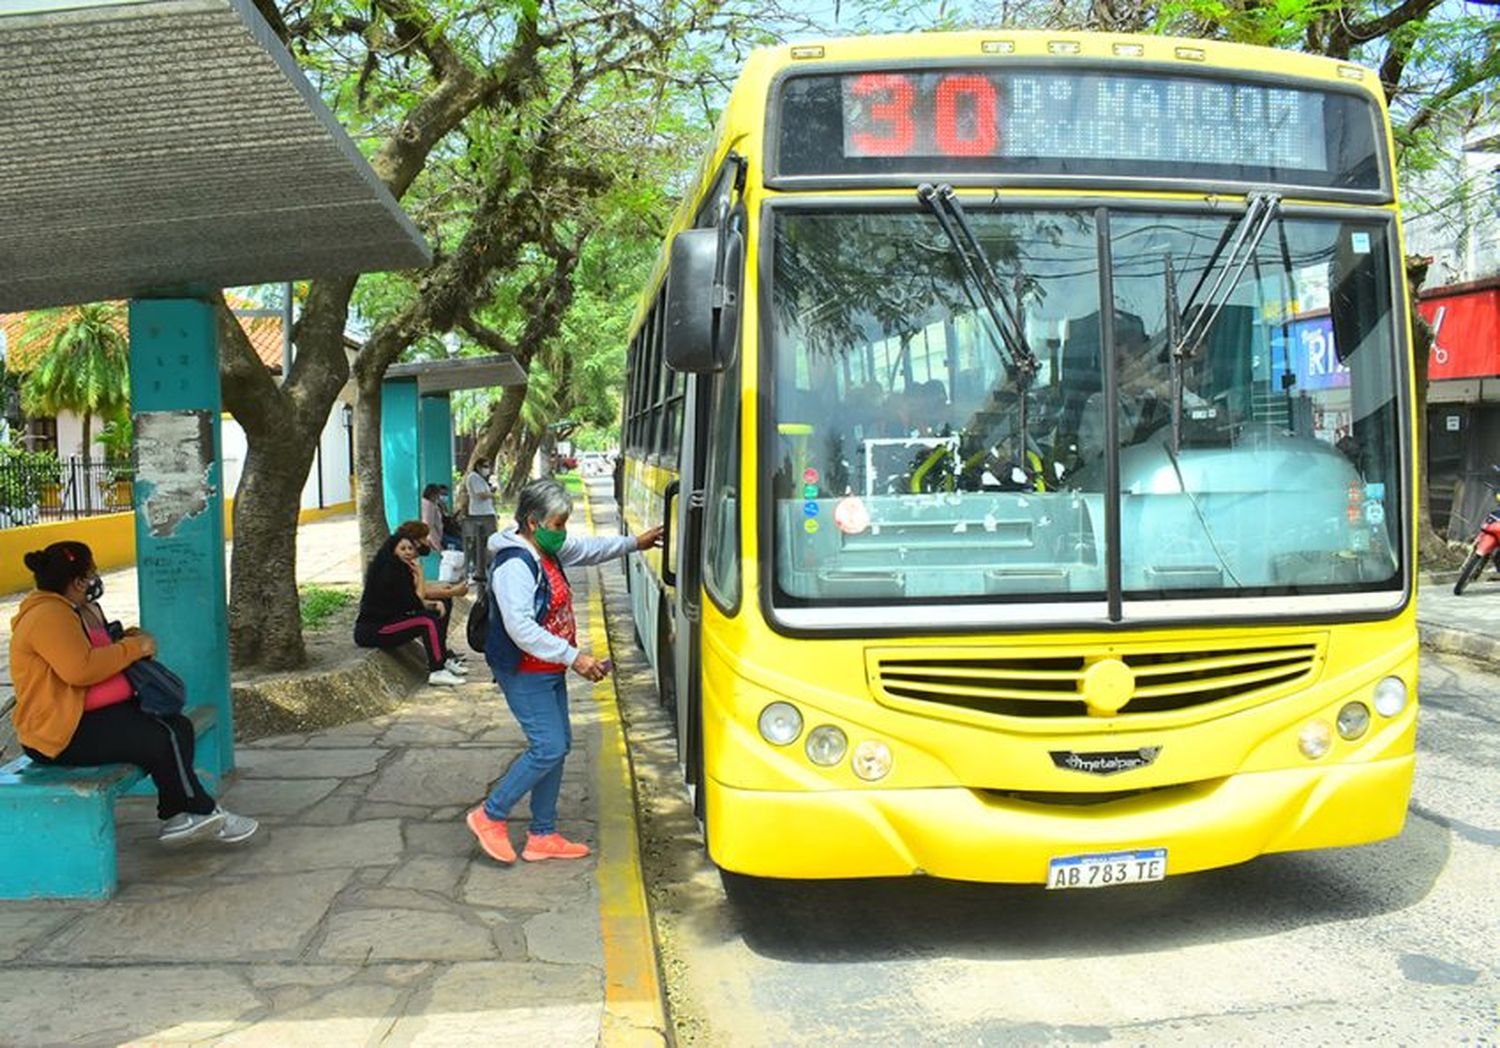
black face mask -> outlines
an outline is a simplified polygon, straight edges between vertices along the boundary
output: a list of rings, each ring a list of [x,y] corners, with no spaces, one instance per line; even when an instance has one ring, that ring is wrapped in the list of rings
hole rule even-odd
[[[101,577],[97,576],[90,580],[85,595],[85,599],[91,603],[97,602],[102,596],[104,592],[104,584]]]

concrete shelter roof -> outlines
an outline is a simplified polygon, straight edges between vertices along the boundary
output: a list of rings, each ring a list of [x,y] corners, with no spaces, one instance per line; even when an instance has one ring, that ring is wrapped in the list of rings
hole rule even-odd
[[[386,380],[416,378],[419,396],[468,389],[526,385],[527,375],[512,354],[503,353],[479,357],[459,357],[394,365],[385,372]]]
[[[248,0],[0,0],[0,204],[0,313],[199,287],[223,287],[423,266],[431,262],[429,247]]]

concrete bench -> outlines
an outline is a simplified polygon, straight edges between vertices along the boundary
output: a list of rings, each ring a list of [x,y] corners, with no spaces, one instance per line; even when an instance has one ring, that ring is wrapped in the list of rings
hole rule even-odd
[[[0,899],[84,898],[105,900],[115,892],[117,881],[116,834],[113,806],[118,797],[128,794],[154,795],[154,786],[139,767],[125,764],[79,767],[36,765],[24,754],[0,767]],[[202,705],[189,708],[201,752],[217,729],[217,709],[212,705]],[[210,790],[217,787],[200,769],[199,777]]]

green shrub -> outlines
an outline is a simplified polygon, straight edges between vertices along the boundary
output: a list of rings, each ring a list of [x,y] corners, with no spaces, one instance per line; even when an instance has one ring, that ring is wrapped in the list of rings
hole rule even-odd
[[[0,509],[28,511],[39,503],[44,484],[58,484],[61,478],[61,465],[57,455],[50,451],[35,452],[0,443]]]
[[[316,629],[330,618],[340,609],[354,601],[356,595],[350,591],[333,589],[312,585],[299,588],[301,624],[304,630]]]

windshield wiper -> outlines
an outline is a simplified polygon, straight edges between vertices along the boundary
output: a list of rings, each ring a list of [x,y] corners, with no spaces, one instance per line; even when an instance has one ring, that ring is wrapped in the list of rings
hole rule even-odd
[[[1238,286],[1244,272],[1281,208],[1280,194],[1260,192],[1247,195],[1245,212],[1234,226],[1227,228],[1203,269],[1186,304],[1179,309],[1177,305],[1175,277],[1170,255],[1166,255],[1164,271],[1167,337],[1172,369],[1171,451],[1175,456],[1180,450],[1182,424],[1184,373],[1186,363],[1197,351]],[[1218,276],[1201,305],[1197,301],[1199,292],[1223,256]],[[1191,311],[1192,315],[1184,331],[1182,325]]]
[[[935,186],[925,183],[917,188],[918,201],[931,211],[948,240],[959,263],[960,283],[976,314],[981,312],[980,300],[992,327],[981,324],[1005,366],[1014,373],[1018,390],[1020,446],[1017,465],[1031,477],[1027,463],[1029,450],[1028,391],[1041,365],[1029,345],[1018,311],[1019,302],[1013,304],[1007,297],[952,186],[947,184]]]

